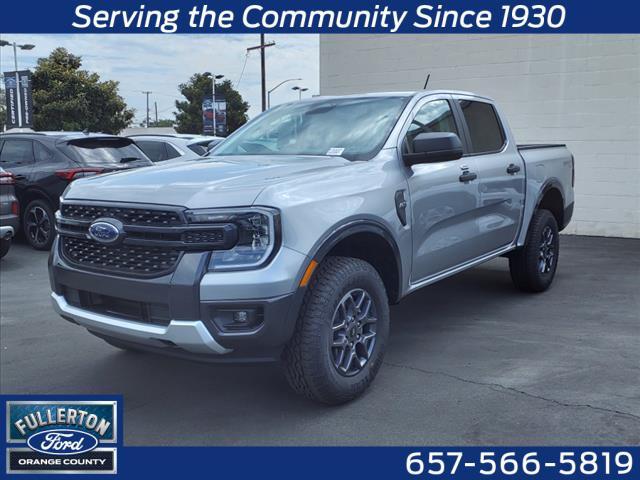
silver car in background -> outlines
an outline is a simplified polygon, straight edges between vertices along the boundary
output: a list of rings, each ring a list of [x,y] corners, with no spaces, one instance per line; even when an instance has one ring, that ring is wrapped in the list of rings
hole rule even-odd
[[[207,155],[209,149],[223,140],[223,137],[206,136],[182,134],[137,134],[128,136],[134,140],[140,149],[155,163],[173,159],[186,160],[196,160]]]

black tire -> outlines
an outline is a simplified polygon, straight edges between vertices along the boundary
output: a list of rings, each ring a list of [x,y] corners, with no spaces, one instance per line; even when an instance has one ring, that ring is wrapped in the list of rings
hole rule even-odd
[[[293,390],[313,400],[327,404],[340,404],[356,398],[366,390],[375,377],[382,363],[388,337],[390,320],[387,294],[382,280],[373,266],[362,260],[344,257],[328,257],[317,269],[305,295],[294,334],[283,353],[286,375]],[[345,342],[339,346],[332,346],[335,342]],[[356,357],[351,361],[351,349]],[[361,308],[357,308],[356,302],[361,302]],[[347,307],[338,309],[342,305]]]
[[[30,202],[24,210],[22,220],[23,231],[26,239],[30,246],[37,250],[49,250],[55,237],[55,218],[53,210],[48,201],[37,199]]]
[[[9,251],[11,244],[11,240],[9,239],[4,239],[0,240],[0,258],[3,258]]]
[[[525,245],[511,254],[509,258],[509,264],[512,281],[517,288],[526,292],[542,292],[548,289],[552,283],[557,267],[559,255],[559,234],[557,222],[550,211],[542,209],[535,212],[530,224]]]

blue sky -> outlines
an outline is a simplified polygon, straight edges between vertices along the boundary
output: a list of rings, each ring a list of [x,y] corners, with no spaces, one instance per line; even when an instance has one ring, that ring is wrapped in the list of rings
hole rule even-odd
[[[159,118],[171,117],[175,100],[181,98],[177,87],[179,83],[186,82],[192,73],[208,71],[223,74],[235,84],[240,80],[238,89],[251,106],[249,113],[252,117],[260,112],[260,60],[258,51],[252,52],[247,60],[244,74],[240,77],[246,54],[246,47],[259,44],[259,35],[214,35],[108,34],[72,34],[66,35],[18,34],[6,35],[2,34],[2,38],[8,41],[36,44],[36,48],[30,51],[18,51],[19,69],[34,68],[38,58],[46,56],[55,48],[60,46],[83,58],[83,68],[96,72],[103,78],[120,81],[120,93],[129,105],[136,110],[136,124],[144,119],[146,106],[143,90],[151,90],[150,103],[153,117],[153,101],[158,103]],[[304,95],[317,94],[319,86],[319,65],[318,36],[313,34],[301,35],[268,35],[266,41],[276,41],[276,46],[267,49],[267,89],[288,78],[302,78],[302,81],[283,85],[272,94],[272,105],[297,99],[297,93],[290,88],[297,84],[310,89]],[[1,71],[13,71],[13,54],[10,48],[0,48]]]

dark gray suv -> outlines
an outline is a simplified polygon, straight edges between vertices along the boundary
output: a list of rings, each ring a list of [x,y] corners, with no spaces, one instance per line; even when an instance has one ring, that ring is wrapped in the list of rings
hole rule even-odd
[[[54,224],[54,212],[59,208],[59,198],[72,180],[102,173],[135,167],[152,165],[152,163],[131,139],[111,135],[64,132],[33,133],[10,133],[0,134],[0,167],[14,175],[16,194],[20,202],[20,217],[22,229],[29,244],[34,248],[40,250],[49,250],[55,234]]]

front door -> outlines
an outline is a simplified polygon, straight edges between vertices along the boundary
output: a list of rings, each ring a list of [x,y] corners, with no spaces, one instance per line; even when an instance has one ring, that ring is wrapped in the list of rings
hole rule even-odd
[[[408,167],[408,180],[411,203],[413,252],[411,283],[415,283],[463,263],[473,258],[471,244],[477,232],[476,206],[478,202],[477,195],[477,183],[472,179],[476,169],[474,158],[463,158],[458,160],[421,164]],[[413,139],[417,134],[425,132],[453,132],[464,138],[453,114],[452,96],[429,96],[417,105],[406,131],[401,147],[404,152],[410,151]]]

